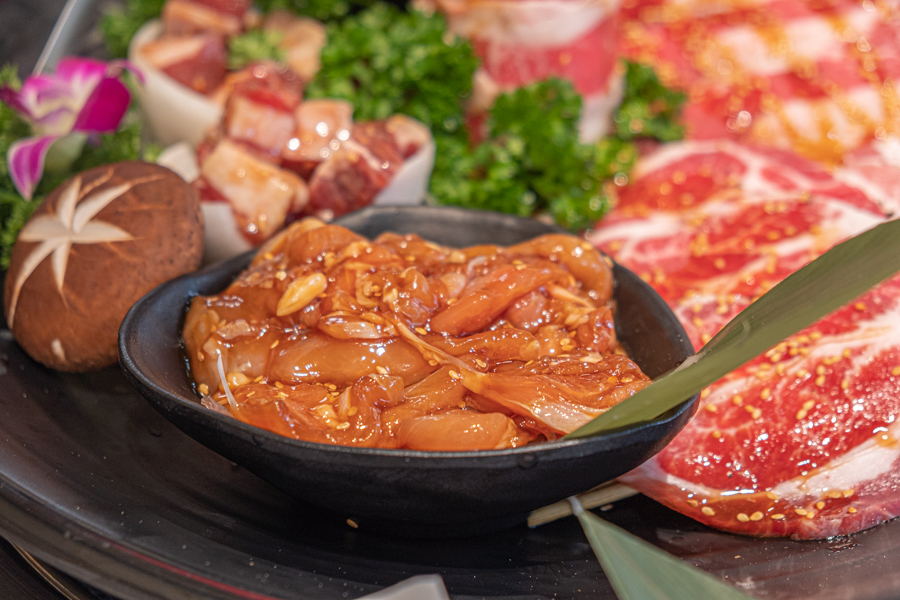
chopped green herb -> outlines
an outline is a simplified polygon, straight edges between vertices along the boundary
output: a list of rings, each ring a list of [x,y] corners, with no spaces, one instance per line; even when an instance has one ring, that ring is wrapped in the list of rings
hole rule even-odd
[[[620,133],[621,125],[617,120],[617,132],[593,144],[582,144],[577,135],[582,100],[567,80],[551,79],[530,85],[500,96],[490,111],[487,140],[470,151],[464,145],[452,149],[447,157],[440,156],[440,143],[429,192],[441,203],[527,215],[537,212],[548,212],[560,225],[576,231],[591,227],[609,208],[608,182],[624,183],[638,155],[632,140],[638,137],[653,137],[665,141],[680,139],[683,131],[677,120],[685,95],[662,87],[651,68],[629,63],[627,67],[625,100],[616,113],[616,119],[629,117],[639,132]]]
[[[306,90],[306,96],[313,98],[341,98],[350,101],[354,107],[356,120],[383,119],[397,112],[411,116],[430,127],[436,136],[448,135],[465,139],[463,104],[471,91],[473,75],[478,63],[467,41],[447,35],[445,19],[439,14],[427,15],[414,10],[405,12],[392,5],[377,4],[328,27],[328,43],[322,52],[322,68]]]
[[[621,148],[579,143],[578,120],[581,108],[581,99],[569,82],[551,78],[499,96],[488,118],[489,138],[471,151],[456,149],[452,156],[442,157],[440,144],[431,184],[431,195],[442,203],[507,212],[527,216],[539,211],[549,212],[559,224],[572,229],[584,229],[602,217],[610,204],[602,188],[602,181],[607,178]]]
[[[361,6],[370,6],[373,0],[256,0],[254,5],[265,14],[274,10],[288,10],[298,14],[308,16],[323,21],[329,21],[342,18],[351,12],[353,8]]]
[[[134,35],[143,24],[150,20],[160,16],[165,0],[126,0],[123,7],[115,7],[104,13],[100,24],[109,58],[123,58],[127,56],[129,43]]]
[[[228,45],[228,68],[232,70],[238,70],[255,61],[270,60],[284,64],[286,59],[285,52],[279,45],[283,37],[281,33],[276,31],[250,30],[229,40]]]
[[[646,138],[654,138],[664,142],[676,141],[683,138],[684,129],[679,120],[681,109],[686,99],[684,92],[668,89],[661,84],[655,72],[651,67],[632,62],[626,62],[625,91],[623,100],[613,116],[616,127],[616,133],[621,139],[629,140],[641,137]]]

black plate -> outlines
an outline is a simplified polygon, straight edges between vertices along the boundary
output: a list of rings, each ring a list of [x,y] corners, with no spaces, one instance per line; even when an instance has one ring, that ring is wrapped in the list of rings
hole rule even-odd
[[[396,534],[433,536],[481,533],[523,521],[529,512],[619,476],[658,452],[687,423],[695,408],[696,397],[653,422],[590,439],[557,441],[500,451],[438,452],[346,447],[293,440],[254,427],[202,407],[191,385],[180,344],[185,309],[191,297],[221,292],[246,266],[253,253],[197,274],[186,276],[159,287],[134,305],[120,328],[120,361],[136,388],[170,421],[197,440],[300,499],[330,511],[363,527],[374,527]],[[371,238],[386,231],[420,234],[425,239],[458,247],[489,243],[514,244],[559,229],[535,221],[493,213],[443,207],[375,208],[350,215],[340,223]],[[682,327],[664,301],[642,279],[616,265],[617,337],[651,378],[672,369],[694,352]]]
[[[126,600],[264,598],[338,600],[357,597],[417,574],[440,573],[453,599],[542,600],[614,600],[614,596],[576,521],[570,518],[529,531],[523,524],[495,534],[457,540],[423,541],[372,534],[321,518],[321,511],[296,500],[191,439],[168,422],[133,390],[117,368],[86,375],[69,375],[47,370],[25,356],[3,324],[0,328],[0,533],[42,560],[94,586]],[[756,597],[781,600],[886,600],[900,596],[900,519],[844,539],[815,542],[748,538],[716,532],[640,496],[617,503],[602,516],[660,547],[744,589]]]

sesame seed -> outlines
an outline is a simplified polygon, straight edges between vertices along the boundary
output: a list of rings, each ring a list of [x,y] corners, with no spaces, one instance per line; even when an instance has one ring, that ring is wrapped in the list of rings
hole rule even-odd
[[[761,520],[764,516],[762,512],[758,511],[757,511],[752,514],[749,517],[751,521],[757,521]]]
[[[710,516],[715,516],[715,512],[711,507],[705,506],[701,509],[701,512],[705,515]]]
[[[855,490],[851,489],[848,489],[843,491],[842,495],[844,498],[848,498],[853,496],[855,494]]]
[[[822,501],[820,501],[816,503],[816,508],[818,508],[820,510],[824,509],[825,505],[826,504]]]
[[[381,366],[376,366],[376,370],[379,374],[386,375],[388,374],[388,371],[385,367]]]
[[[858,512],[856,511],[858,510],[851,506],[851,507],[848,508],[848,512],[852,514]]]
[[[718,430],[716,430],[712,432],[712,436],[716,439],[720,439],[722,436],[721,432]]]
[[[416,326],[415,331],[421,335],[425,335],[428,333],[427,330],[422,327],[417,327]]]
[[[830,491],[825,494],[825,497],[832,499],[836,499],[844,497],[843,496],[842,492],[838,491]]]
[[[457,372],[453,370],[452,369],[449,373],[450,378],[454,380],[457,380],[462,378],[460,374]]]
[[[821,386],[823,386],[825,382],[825,375],[821,375],[817,377],[815,381],[816,385]]]
[[[807,416],[808,412],[808,411],[801,409],[796,414],[796,418],[797,420],[801,420],[805,418]]]
[[[732,397],[732,401],[735,405],[740,406],[742,406],[743,402],[742,396],[738,395],[736,395]]]
[[[198,386],[198,391],[204,396],[209,394],[209,389],[207,385],[208,384],[202,383]]]
[[[270,345],[270,349],[272,349],[276,348],[279,344],[279,342],[281,341],[277,340]]]
[[[773,514],[770,518],[774,520],[782,520],[786,517],[784,516],[786,515],[778,513],[777,514]]]
[[[776,501],[779,499],[777,495],[773,492],[768,490],[765,494],[767,498],[771,500]]]
[[[736,519],[741,522],[748,522],[750,519],[748,515],[744,513],[739,513],[736,515]]]
[[[841,389],[846,390],[849,388],[849,381],[847,380],[842,380],[840,385]]]
[[[805,509],[801,508],[797,508],[793,510],[795,511],[794,512],[799,515],[802,516],[806,515],[809,512]]]
[[[854,304],[854,308],[857,310],[862,311],[866,309],[866,305],[862,302],[858,302]]]
[[[807,411],[813,408],[815,404],[815,400],[808,400],[803,404],[802,408]]]
[[[351,519],[347,519],[346,521],[349,526],[355,529],[359,527],[359,526],[355,521]]]
[[[823,365],[819,365],[818,367],[817,365],[816,371],[817,375],[821,375],[825,374],[825,368]]]
[[[487,363],[480,359],[476,359],[476,364],[481,368],[485,368],[487,367]]]
[[[900,376],[900,366],[897,366],[893,368],[891,372],[893,376]]]
[[[716,405],[712,404],[708,404],[705,408],[708,412],[714,413],[718,413],[718,409]]]
[[[809,519],[813,519],[815,517],[816,513],[813,511],[808,511],[805,516],[805,518]]]
[[[768,399],[771,395],[771,392],[769,388],[764,388],[766,389],[763,389],[760,395],[761,399],[764,400]]]
[[[695,500],[691,499],[689,499],[686,501],[689,506],[696,508],[699,504],[699,502]]]

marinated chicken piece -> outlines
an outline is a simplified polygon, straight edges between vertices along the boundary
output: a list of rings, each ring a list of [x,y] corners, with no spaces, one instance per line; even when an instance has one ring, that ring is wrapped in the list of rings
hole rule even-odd
[[[483,450],[516,447],[569,433],[650,383],[633,362],[617,353],[610,308],[597,302],[596,284],[611,268],[600,255],[563,236],[545,236],[509,250],[489,245],[459,250],[438,246],[411,235],[384,234],[372,242],[346,229],[309,219],[296,223],[266,243],[248,269],[221,295],[194,298],[182,334],[193,377],[206,405],[285,436],[322,443],[443,451]],[[532,332],[515,326],[507,317],[515,313],[523,323],[541,322]],[[590,277],[587,283],[579,281],[569,267]]]
[[[226,139],[218,143],[201,166],[201,173],[206,183],[212,187],[230,203],[242,232],[252,241],[259,242],[269,237],[283,227],[288,214],[300,213],[308,201],[308,189],[302,179],[291,173],[259,158],[235,142]]]
[[[226,74],[226,51],[223,39],[216,34],[198,34],[184,37],[164,36],[146,44],[139,49],[146,61],[183,85],[202,94],[209,93],[220,85]]]

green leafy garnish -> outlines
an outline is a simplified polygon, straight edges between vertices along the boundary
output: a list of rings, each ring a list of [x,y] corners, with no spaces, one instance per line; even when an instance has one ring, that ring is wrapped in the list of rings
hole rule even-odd
[[[578,125],[581,109],[581,99],[569,82],[558,79],[548,79],[500,96],[491,110],[488,121],[488,139],[469,152],[465,145],[438,144],[438,155],[432,176],[430,192],[438,202],[473,208],[499,211],[528,216],[540,211],[548,212],[559,224],[574,230],[586,229],[601,218],[610,205],[603,182],[630,170],[637,156],[636,150],[630,141],[609,137],[591,145],[579,142]]]
[[[881,224],[838,245],[786,278],[736,316],[693,357],[683,365],[567,436],[572,438],[585,437],[651,420],[670,410],[708,385],[855,298],[900,270],[900,219]]]
[[[355,8],[372,5],[373,0],[255,0],[254,5],[265,14],[275,10],[287,10],[301,15],[305,15],[321,21],[339,20],[349,14]]]
[[[477,61],[468,42],[448,35],[444,18],[438,12],[430,16],[415,10],[405,12],[392,5],[378,4],[327,27],[328,43],[322,51],[320,71],[305,91],[308,98],[343,98],[353,104],[355,121],[384,119],[396,112],[412,116],[431,128],[436,137],[447,135],[465,139],[463,103],[471,91],[473,74],[477,66]]]
[[[7,154],[10,146],[17,140],[31,135],[31,126],[11,108],[0,101],[0,269],[8,268],[12,247],[21,228],[47,195],[61,183],[78,172],[105,164],[128,160],[139,160],[142,156],[140,120],[133,106],[116,132],[97,136],[86,143],[80,155],[69,168],[61,172],[45,171],[31,201],[26,200],[16,190],[8,171]],[[0,72],[0,86],[7,85],[19,90],[21,86],[14,66],[7,65]],[[155,147],[150,146],[146,150],[153,151]]]
[[[678,118],[686,97],[683,92],[667,88],[661,84],[655,72],[651,67],[632,62],[625,62],[626,69],[624,98],[612,117],[616,127],[616,135],[623,140],[632,140],[639,137],[652,138],[665,142],[683,139],[684,129]]]
[[[283,37],[282,33],[275,31],[257,30],[248,31],[229,40],[228,45],[228,68],[232,70],[238,70],[253,62],[269,60],[282,63],[286,60],[285,52],[279,45]]]
[[[129,44],[132,38],[144,23],[160,16],[165,0],[125,0],[124,6],[112,8],[103,14],[100,24],[102,30],[107,52],[110,58],[123,58],[127,56]]]
[[[749,600],[749,597],[736,588],[668,553],[576,506],[574,510],[597,557],[619,600],[686,600],[705,599],[728,600]]]

